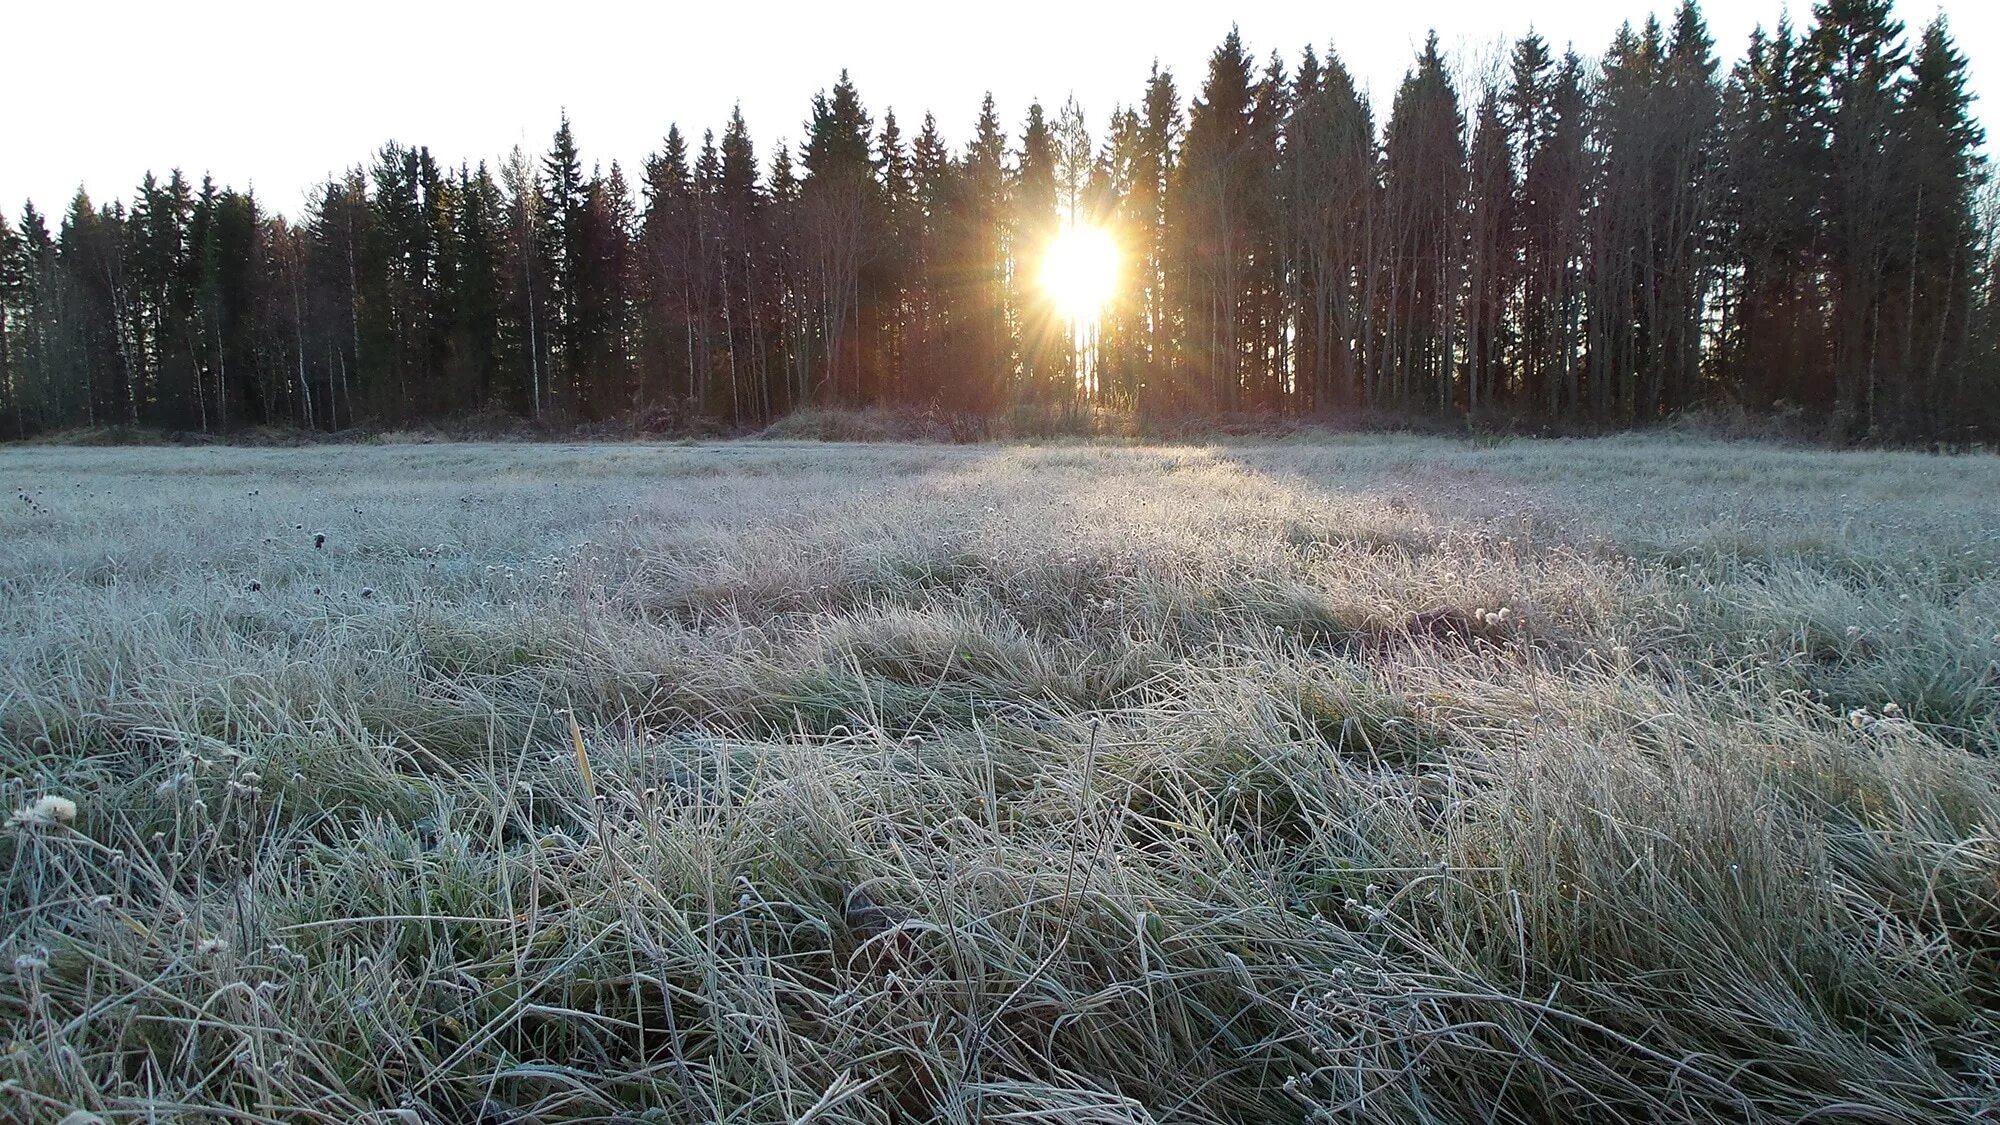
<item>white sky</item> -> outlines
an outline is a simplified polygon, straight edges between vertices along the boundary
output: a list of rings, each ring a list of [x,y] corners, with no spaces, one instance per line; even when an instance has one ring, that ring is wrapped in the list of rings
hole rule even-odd
[[[1114,103],[1136,101],[1154,58],[1173,70],[1186,97],[1197,92],[1208,54],[1235,21],[1256,56],[1333,43],[1382,112],[1428,28],[1472,65],[1532,26],[1559,49],[1571,40],[1587,57],[1602,52],[1620,20],[1642,21],[1649,8],[1669,20],[1674,0],[1550,0],[1511,4],[1482,0],[1238,0],[1230,5],[1027,0],[988,4],[790,2],[616,3],[599,0],[470,3],[266,0],[22,0],[0,17],[0,213],[17,220],[24,197],[56,216],[81,182],[97,200],[129,196],[145,171],[182,167],[195,182],[205,170],[224,183],[254,187],[265,205],[295,215],[308,188],[334,170],[366,160],[387,139],[426,145],[445,163],[496,157],[517,142],[539,154],[567,106],[587,161],[622,161],[631,177],[674,120],[695,140],[740,100],[763,161],[778,138],[798,138],[811,95],[849,68],[872,115],[893,106],[908,136],[931,108],[954,146],[969,133],[983,91],[993,90],[1011,138],[1033,97],[1054,108],[1074,92],[1095,136]],[[1944,0],[1959,48],[1970,57],[1981,119],[2000,122],[2000,3]],[[1774,26],[1786,0],[1711,0],[1703,6],[1725,66],[1739,56],[1754,25]],[[1897,0],[1912,38],[1939,8],[1936,0]],[[1798,23],[1809,19],[1810,0],[1790,0]]]

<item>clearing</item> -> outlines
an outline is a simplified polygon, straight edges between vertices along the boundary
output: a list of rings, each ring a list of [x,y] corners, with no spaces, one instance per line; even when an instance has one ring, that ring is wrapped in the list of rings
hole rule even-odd
[[[2000,458],[1807,451],[1657,436],[1490,445],[1388,436],[1191,446],[454,445],[0,451],[0,1006],[0,1116],[38,1121],[863,1122],[1967,1120],[2000,1107]]]

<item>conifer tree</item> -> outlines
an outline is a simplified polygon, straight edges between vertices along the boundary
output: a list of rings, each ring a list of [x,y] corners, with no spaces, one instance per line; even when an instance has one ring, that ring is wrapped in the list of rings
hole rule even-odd
[[[1176,247],[1188,285],[1180,303],[1190,366],[1189,376],[1201,402],[1214,409],[1233,411],[1244,406],[1246,342],[1243,331],[1254,257],[1253,226],[1256,145],[1253,133],[1254,67],[1235,28],[1210,57],[1206,81],[1190,112],[1186,141],[1175,176],[1168,210],[1177,216]]]
[[[454,266],[447,295],[450,322],[444,382],[451,400],[462,409],[495,407],[503,378],[503,320],[506,308],[502,280],[506,255],[504,235],[508,220],[504,194],[483,160],[473,170],[461,165],[453,197],[452,232]]]
[[[1155,62],[1144,91],[1142,120],[1134,162],[1132,207],[1139,229],[1136,236],[1139,247],[1146,335],[1144,365],[1148,372],[1146,403],[1155,409],[1186,405],[1177,374],[1180,364],[1180,278],[1170,242],[1169,199],[1178,175],[1178,162],[1184,137],[1183,107],[1171,71],[1161,69]]]
[[[1823,205],[1818,182],[1826,156],[1823,136],[1814,111],[1816,98],[1812,59],[1788,23],[1781,20],[1774,34],[1753,33],[1746,58],[1736,66],[1724,93],[1720,213],[1724,263],[1721,299],[1722,329],[1711,362],[1737,374],[1738,395],[1755,408],[1789,404],[1818,413],[1832,409],[1831,382],[1823,377],[1828,363],[1827,335],[1818,261]]]
[[[1900,93],[1903,120],[1899,129],[1899,177],[1908,212],[1908,245],[1901,268],[1904,289],[1901,316],[1891,316],[1899,328],[1901,351],[1891,358],[1899,373],[1889,389],[1892,399],[1882,412],[1893,436],[1905,439],[1926,435],[1959,437],[1966,420],[1977,412],[1980,396],[1967,395],[1971,321],[1977,294],[1979,236],[1974,194],[1988,173],[1980,150],[1985,134],[1971,114],[1966,61],[1954,44],[1942,14],[1925,27]]]
[[[1467,224],[1468,286],[1467,290],[1465,383],[1466,411],[1473,418],[1510,388],[1505,363],[1509,349],[1508,286],[1517,270],[1512,258],[1516,243],[1513,227],[1516,218],[1515,181],[1507,125],[1503,119],[1497,90],[1490,87],[1484,92],[1475,115],[1469,159],[1470,180]]]
[[[1908,44],[1887,0],[1819,0],[1809,27],[1756,33],[1724,82],[1699,8],[1684,0],[1670,19],[1623,26],[1596,64],[1528,34],[1464,106],[1434,34],[1409,68],[1379,137],[1373,109],[1333,50],[1253,60],[1234,28],[1212,55],[1192,110],[1157,64],[1133,104],[1111,108],[1096,144],[1074,98],[1051,119],[1037,103],[1011,137],[988,94],[965,148],[955,156],[931,114],[911,136],[893,111],[872,120],[847,74],[813,99],[803,141],[760,158],[740,108],[693,145],[674,127],[633,186],[615,161],[586,170],[566,114],[545,154],[445,170],[424,147],[391,143],[314,189],[296,221],[213,179],[146,175],[123,203],[76,194],[55,231],[33,205],[0,229],[0,434],[80,424],[218,431],[267,422],[326,428],[414,424],[490,407],[543,423],[750,427],[811,403],[928,405],[987,415],[1017,404],[1103,403],[1150,413],[1392,411],[1594,425],[1650,425],[1710,402],[1797,408],[1839,439],[1990,441],[2000,419],[2000,292],[1986,170],[1963,57],[1941,18]],[[1043,259],[1066,224],[1105,228],[1122,251],[1117,289],[1081,333],[1042,285]]]
[[[669,127],[662,150],[648,158],[644,167],[637,272],[642,399],[656,405],[666,403],[691,404],[695,403],[695,353],[694,245],[698,232],[695,193],[685,140],[677,125]]]
[[[908,338],[905,331],[910,318],[909,260],[919,218],[915,201],[910,154],[893,109],[885,110],[876,142],[876,158],[879,210],[876,218],[877,242],[862,283],[867,294],[862,304],[871,314],[866,329],[871,341],[866,350],[869,364],[876,370],[880,397],[892,401],[904,398],[907,391]]]
[[[26,437],[26,395],[22,386],[22,374],[16,363],[13,327],[20,321],[27,288],[25,244],[0,212],[0,420],[11,421],[15,438]]]
[[[1056,241],[1061,222],[1056,175],[1056,145],[1054,133],[1039,102],[1030,104],[1023,127],[1009,194],[1010,226],[1008,250],[1015,264],[1009,298],[1020,355],[1021,396],[1031,403],[1046,404],[1058,398],[1056,382],[1067,363],[1066,322],[1049,293],[1042,286],[1038,271]]]
[[[574,417],[585,371],[586,355],[579,283],[585,257],[587,186],[570,122],[565,112],[542,165],[542,189],[534,266],[543,281],[546,338],[548,407],[562,417]]]
[[[991,93],[984,97],[971,139],[953,178],[949,204],[942,284],[947,310],[945,352],[949,368],[964,374],[953,405],[960,409],[983,412],[997,409],[1009,393],[1015,372],[1007,293],[1009,215],[1007,210],[1006,141]]]
[[[1844,436],[1875,436],[1885,420],[1881,415],[1885,364],[1893,355],[1883,329],[1895,258],[1908,228],[1900,219],[1906,206],[1899,166],[1899,90],[1908,62],[1901,23],[1892,17],[1890,0],[1822,0],[1814,8],[1815,24],[1808,43],[1818,90],[1813,111],[1827,148],[1820,188],[1826,269],[1832,295],[1829,323],[1834,396],[1834,425]]]
[[[55,241],[43,216],[31,202],[24,204],[17,230],[15,256],[8,272],[11,295],[7,303],[12,319],[9,338],[10,362],[14,378],[14,422],[19,433],[75,423],[86,407],[79,399],[87,385],[65,377],[56,362],[60,293]]]
[[[905,225],[906,280],[908,285],[909,333],[904,349],[906,400],[934,404],[946,398],[944,338],[950,206],[956,192],[954,163],[934,116],[927,112],[910,152],[910,219]]]
[[[1306,409],[1322,411],[1361,404],[1360,367],[1369,335],[1369,300],[1364,280],[1371,275],[1366,241],[1377,192],[1374,133],[1370,112],[1337,54],[1330,49],[1323,63],[1309,51],[1296,79],[1295,108],[1285,131],[1283,188],[1290,213],[1300,321],[1295,371]]]
[[[831,91],[815,95],[800,160],[805,174],[801,185],[799,217],[808,246],[810,304],[813,314],[809,343],[816,357],[814,398],[823,393],[834,401],[861,402],[869,396],[861,338],[861,271],[869,255],[879,202],[872,155],[872,124],[847,73],[844,69]]]
[[[768,339],[769,303],[768,254],[764,229],[764,204],[753,140],[739,106],[733,110],[721,141],[717,196],[721,241],[724,331],[731,383],[731,420],[737,424],[752,418],[767,422],[770,416]]]
[[[574,363],[577,413],[586,420],[600,421],[629,412],[635,402],[631,365],[635,315],[631,302],[633,262],[631,239],[636,220],[629,187],[616,161],[607,173],[594,171],[584,188],[573,274],[575,320],[572,336],[578,354]]]
[[[1291,82],[1282,56],[1273,51],[1253,89],[1242,175],[1249,259],[1240,297],[1240,335],[1246,348],[1243,375],[1247,406],[1265,413],[1287,410],[1286,388],[1293,358],[1287,299],[1292,266],[1286,251],[1284,203],[1278,180],[1282,135],[1292,110]]]
[[[778,353],[774,363],[782,374],[773,394],[773,411],[782,411],[810,402],[812,352],[808,340],[809,317],[802,250],[800,207],[801,186],[789,146],[780,142],[773,155],[767,183],[766,227],[772,242],[770,258],[772,302],[777,323],[773,336]]]
[[[1384,136],[1384,166],[1387,273],[1384,317],[1386,348],[1380,358],[1373,401],[1399,408],[1451,409],[1453,398],[1452,382],[1461,207],[1466,164],[1463,116],[1434,31],[1398,90]]]

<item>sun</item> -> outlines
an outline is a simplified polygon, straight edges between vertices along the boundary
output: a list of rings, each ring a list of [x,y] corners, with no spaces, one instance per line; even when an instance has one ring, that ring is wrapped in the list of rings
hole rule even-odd
[[[1118,276],[1119,256],[1115,242],[1105,229],[1085,224],[1064,226],[1050,246],[1042,263],[1041,285],[1064,315],[1079,324],[1093,321],[1102,307],[1113,295]]]

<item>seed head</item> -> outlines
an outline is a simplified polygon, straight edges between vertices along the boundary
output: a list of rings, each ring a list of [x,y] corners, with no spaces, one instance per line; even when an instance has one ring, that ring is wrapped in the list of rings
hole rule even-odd
[[[18,827],[32,825],[41,826],[74,822],[79,808],[73,800],[53,795],[44,795],[25,807],[17,810],[9,817],[8,827]]]

